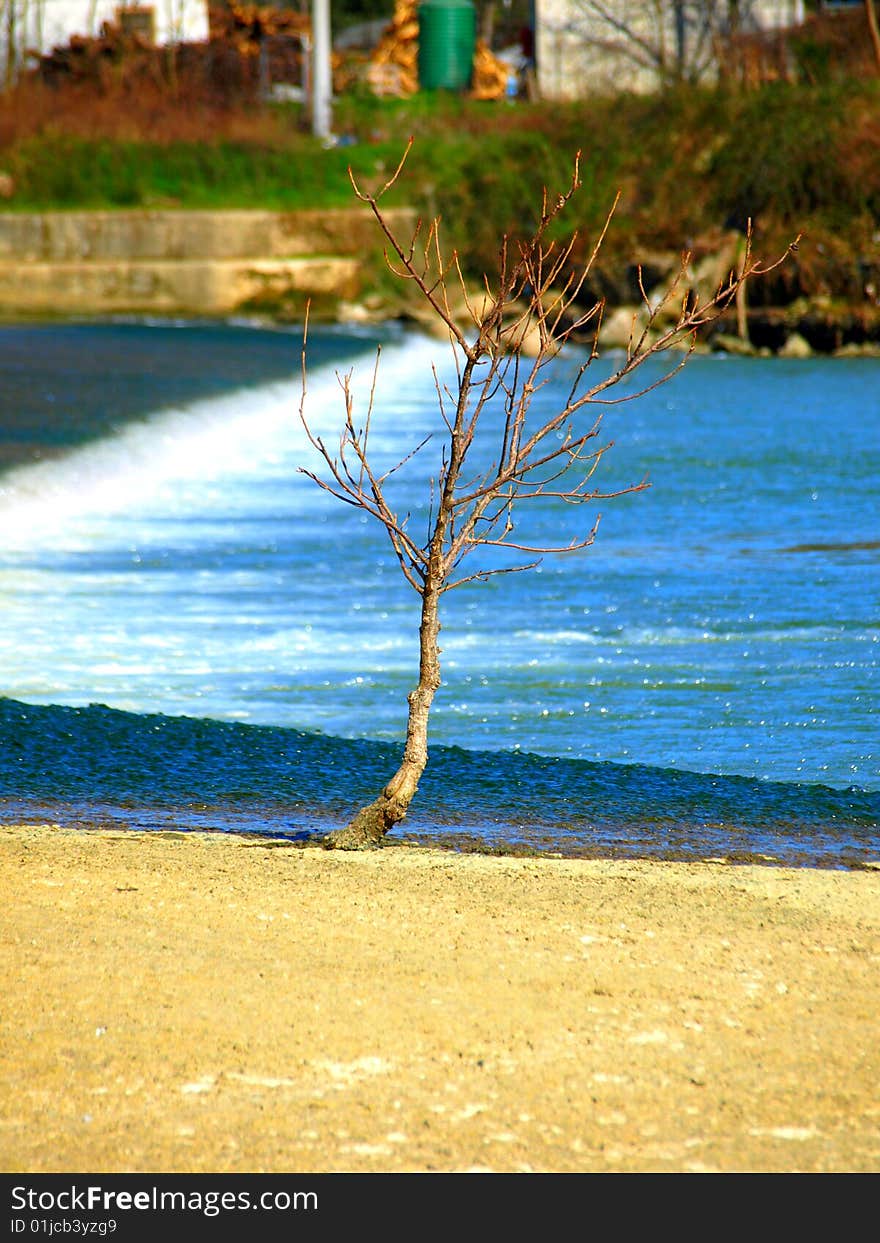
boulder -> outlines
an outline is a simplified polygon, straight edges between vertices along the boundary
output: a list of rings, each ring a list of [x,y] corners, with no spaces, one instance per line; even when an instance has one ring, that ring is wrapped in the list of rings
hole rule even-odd
[[[778,352],[778,356],[786,358],[808,358],[813,356],[813,350],[805,338],[797,332],[791,332]]]

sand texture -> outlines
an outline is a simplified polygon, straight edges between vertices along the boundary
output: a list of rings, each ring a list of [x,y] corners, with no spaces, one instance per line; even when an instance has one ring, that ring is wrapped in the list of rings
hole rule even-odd
[[[877,1171],[880,1161],[880,873],[676,863],[501,858],[402,846],[351,856],[249,837],[15,826],[0,828],[0,1045],[0,1168],[6,1172],[655,1171]]]

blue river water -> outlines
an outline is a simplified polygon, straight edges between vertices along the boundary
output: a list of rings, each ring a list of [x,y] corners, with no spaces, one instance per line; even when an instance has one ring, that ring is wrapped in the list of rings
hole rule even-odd
[[[592,548],[544,560],[536,570],[467,585],[444,596],[443,683],[434,706],[430,762],[409,817],[394,837],[474,848],[653,857],[760,859],[809,865],[857,866],[880,859],[880,361],[869,359],[739,359],[694,356],[678,376],[643,397],[605,409],[603,432],[613,444],[601,462],[597,485],[609,492],[648,477],[651,488],[580,511],[554,501],[525,515],[524,542],[566,542],[603,516]],[[380,528],[318,489],[298,468],[317,464],[298,417],[302,393],[300,333],[238,324],[105,323],[0,327],[0,818],[244,830],[304,840],[324,832],[377,792],[397,762],[416,665],[417,603]],[[433,367],[450,377],[448,350],[439,342],[392,328],[311,332],[305,408],[312,427],[332,445],[343,416],[340,376],[350,372],[358,409],[365,413],[378,344],[382,346],[371,427],[376,462],[389,468],[429,433],[434,439],[389,481],[395,507],[420,529],[442,440]],[[536,400],[538,414],[554,407],[581,359],[560,357]]]

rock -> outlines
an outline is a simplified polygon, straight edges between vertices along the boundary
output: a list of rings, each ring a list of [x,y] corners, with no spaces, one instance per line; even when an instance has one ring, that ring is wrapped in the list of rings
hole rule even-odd
[[[339,323],[364,324],[373,324],[382,321],[385,317],[384,310],[369,307],[366,299],[362,302],[339,300],[336,309],[336,317]]]
[[[813,350],[805,338],[796,332],[792,332],[778,352],[778,357],[789,358],[808,358],[813,356]]]
[[[843,358],[852,357],[880,357],[880,342],[866,341],[861,343],[851,342],[846,344],[833,351],[834,357],[839,357]]]
[[[633,339],[637,339],[641,331],[640,314],[639,308],[631,305],[624,305],[616,308],[607,313],[602,325],[600,336],[600,344],[603,349],[627,349]]]
[[[700,259],[691,264],[690,283],[701,295],[704,299],[713,297],[719,286],[726,283],[732,271],[738,270],[744,244],[743,240],[738,234],[733,234],[719,240],[716,246]]]
[[[551,343],[546,346],[542,345],[541,331],[536,320],[531,317],[515,323],[505,330],[502,337],[506,348],[511,352],[515,351],[527,358],[537,358],[543,350],[550,355],[556,354],[559,348],[556,342]]]
[[[724,333],[717,333],[711,339],[711,348],[716,351],[738,356],[755,356],[758,352],[751,342],[736,335]]]

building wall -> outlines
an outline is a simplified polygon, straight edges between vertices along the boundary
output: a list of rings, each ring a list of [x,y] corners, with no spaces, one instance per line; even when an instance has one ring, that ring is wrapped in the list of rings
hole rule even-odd
[[[629,29],[629,38],[590,10],[588,0],[536,0],[536,69],[541,96],[550,99],[570,99],[622,90],[647,92],[656,89],[663,77],[647,49],[660,53],[671,67],[676,61],[681,33],[676,18],[676,8],[699,8],[708,6],[690,5],[677,6],[670,0],[605,0],[601,6]],[[745,30],[771,29],[795,25],[804,20],[804,0],[740,0],[741,27]],[[710,80],[714,73],[713,61],[707,44],[705,56],[699,58],[700,76]],[[685,56],[693,47],[693,32],[685,31]],[[728,5],[722,2],[717,5],[719,21],[725,21]],[[629,53],[609,45],[627,46]]]

